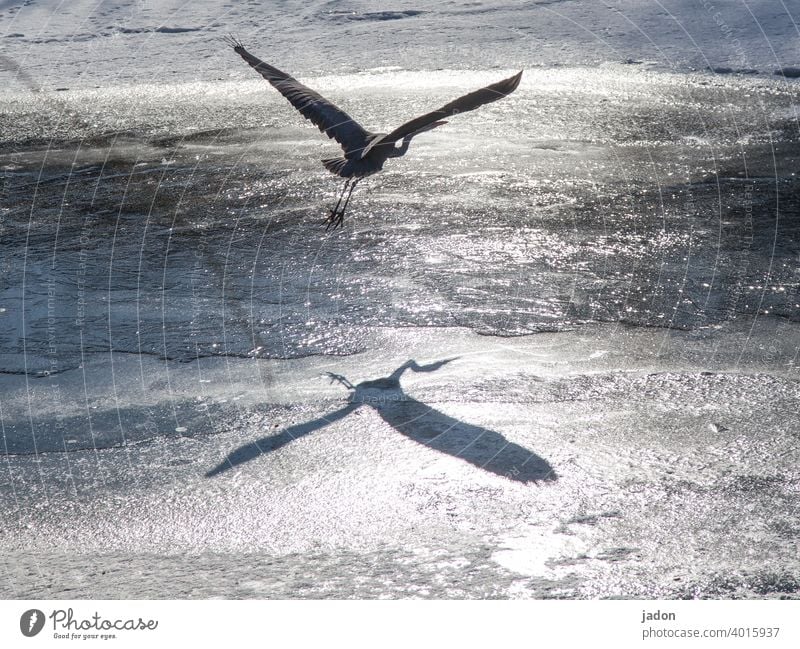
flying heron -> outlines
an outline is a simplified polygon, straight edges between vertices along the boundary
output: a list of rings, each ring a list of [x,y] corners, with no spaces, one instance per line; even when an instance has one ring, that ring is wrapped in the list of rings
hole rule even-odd
[[[262,61],[248,52],[240,42],[232,37],[226,37],[226,43],[285,97],[305,118],[309,120],[330,138],[335,139],[342,147],[345,156],[321,160],[327,170],[347,180],[334,206],[325,221],[327,228],[335,228],[342,224],[345,212],[354,188],[360,180],[381,170],[387,159],[403,156],[407,151],[412,138],[419,134],[447,123],[443,118],[472,110],[506,96],[518,88],[522,75],[522,71],[511,77],[460,97],[433,111],[409,121],[389,133],[375,133],[367,130],[338,107],[288,74]]]

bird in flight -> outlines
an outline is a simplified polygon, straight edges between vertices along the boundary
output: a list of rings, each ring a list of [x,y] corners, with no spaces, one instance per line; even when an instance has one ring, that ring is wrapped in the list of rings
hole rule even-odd
[[[407,150],[412,138],[419,134],[447,123],[443,118],[473,110],[483,105],[505,97],[518,87],[523,72],[460,97],[435,110],[407,122],[388,134],[371,132],[363,127],[340,108],[286,73],[262,61],[248,52],[238,40],[229,36],[225,40],[241,57],[285,97],[305,118],[309,120],[330,138],[335,139],[343,149],[344,156],[322,160],[323,165],[331,172],[346,179],[343,189],[325,221],[326,228],[335,228],[342,224],[346,208],[356,184],[363,178],[381,170],[387,159],[403,156]]]

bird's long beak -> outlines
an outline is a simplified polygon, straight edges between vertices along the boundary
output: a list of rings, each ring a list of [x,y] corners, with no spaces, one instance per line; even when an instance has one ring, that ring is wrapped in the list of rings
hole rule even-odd
[[[449,123],[446,121],[436,121],[414,132],[415,135],[426,131],[431,130],[437,127]]]

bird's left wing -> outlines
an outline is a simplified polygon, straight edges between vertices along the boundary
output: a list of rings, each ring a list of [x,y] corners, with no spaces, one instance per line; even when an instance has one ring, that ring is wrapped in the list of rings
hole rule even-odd
[[[515,90],[519,85],[523,72],[521,71],[514,76],[465,95],[454,100],[436,110],[409,121],[382,138],[374,140],[368,148],[362,153],[362,157],[368,153],[369,149],[379,144],[384,144],[397,141],[404,137],[415,133],[436,122],[463,112],[471,111],[485,104],[501,99]]]
[[[347,157],[360,157],[362,150],[374,136],[338,107],[288,74],[262,61],[248,52],[241,43],[229,37],[227,41],[240,56],[286,98],[303,116],[314,124],[329,137],[335,139],[342,147]]]

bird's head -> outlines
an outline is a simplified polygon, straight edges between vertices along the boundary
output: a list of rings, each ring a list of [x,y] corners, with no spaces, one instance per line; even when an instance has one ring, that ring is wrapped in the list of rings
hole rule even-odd
[[[411,141],[415,136],[443,125],[448,122],[443,120],[434,122],[406,135],[403,139],[402,145],[398,151],[400,151],[399,155],[402,155],[407,149]]]

